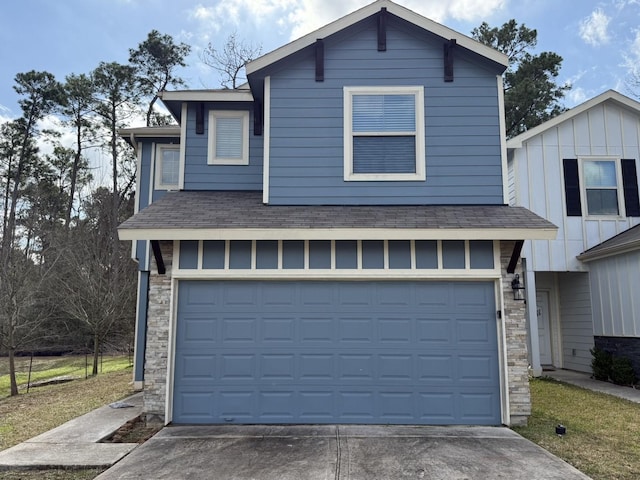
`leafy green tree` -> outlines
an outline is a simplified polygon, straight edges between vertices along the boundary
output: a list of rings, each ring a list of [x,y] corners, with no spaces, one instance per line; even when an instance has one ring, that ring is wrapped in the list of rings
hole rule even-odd
[[[60,85],[52,74],[45,72],[30,71],[16,75],[14,89],[21,98],[18,102],[23,115],[2,129],[3,137],[0,141],[0,150],[4,158],[3,227],[0,249],[0,346],[8,355],[11,395],[18,395],[14,357],[17,349],[36,333],[36,320],[41,318],[33,311],[37,303],[40,280],[38,275],[41,271],[28,255],[30,242],[29,233],[18,241],[18,219],[30,208],[29,199],[26,194],[39,165],[39,160],[36,140],[39,134],[38,122],[51,113],[63,102]]]
[[[130,56],[129,61],[135,69],[136,79],[143,95],[151,99],[146,114],[146,126],[167,124],[170,120],[154,112],[154,106],[160,95],[168,86],[178,87],[185,85],[185,81],[174,73],[177,68],[186,66],[185,59],[190,51],[191,47],[183,43],[176,44],[170,35],[162,34],[156,30],[152,30],[145,41],[139,44],[138,48],[129,50]]]
[[[8,204],[2,241],[2,266],[5,267],[5,262],[12,253],[16,227],[16,215],[20,193],[20,188],[24,181],[24,177],[29,160],[33,158],[35,151],[34,140],[38,134],[37,122],[58,107],[63,100],[61,85],[56,81],[54,76],[47,72],[29,71],[31,72],[16,74],[14,90],[23,97],[18,102],[22,111],[22,117],[14,121],[14,126],[19,136],[19,141],[12,170],[11,191],[7,199]]]
[[[64,120],[64,124],[72,128],[74,132],[75,148],[69,174],[69,191],[64,220],[65,226],[69,229],[77,189],[78,179],[83,177],[83,172],[87,167],[87,163],[83,156],[84,149],[96,143],[96,128],[94,120],[95,98],[96,87],[92,78],[84,74],[77,75],[71,74],[65,78],[65,82],[63,86],[63,92],[65,96],[65,103],[61,111]]]
[[[100,123],[105,133],[105,144],[111,157],[112,203],[110,224],[112,228],[110,234],[112,249],[111,257],[113,262],[118,262],[118,251],[120,247],[117,234],[117,226],[119,222],[119,210],[124,198],[132,187],[135,179],[134,174],[129,175],[124,186],[120,184],[122,170],[126,168],[125,164],[132,161],[130,149],[126,147],[118,134],[118,130],[126,126],[126,122],[131,119],[136,112],[136,106],[139,99],[139,92],[136,87],[135,69],[129,65],[124,65],[113,62],[107,63],[102,62],[93,73],[96,90],[96,103],[95,110],[100,118]]]
[[[508,56],[510,65],[504,75],[504,92],[506,127],[506,134],[509,139],[552,118],[565,110],[560,102],[571,85],[558,85],[556,82],[563,60],[561,56],[553,52],[531,53],[537,43],[537,30],[528,28],[523,24],[519,26],[513,18],[498,28],[489,26],[485,21],[471,32],[474,39],[503,53]]]

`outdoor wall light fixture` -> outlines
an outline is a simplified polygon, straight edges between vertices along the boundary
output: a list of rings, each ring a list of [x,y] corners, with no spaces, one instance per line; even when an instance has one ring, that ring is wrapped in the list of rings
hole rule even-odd
[[[515,275],[511,283],[512,291],[513,289],[514,300],[518,300],[523,301],[525,300],[524,293],[525,286],[520,283],[520,278],[519,274],[515,274]]]

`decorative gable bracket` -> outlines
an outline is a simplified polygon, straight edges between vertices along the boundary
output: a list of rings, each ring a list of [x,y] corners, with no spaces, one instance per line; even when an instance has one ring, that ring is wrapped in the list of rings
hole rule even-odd
[[[256,136],[261,136],[263,133],[263,104],[259,99],[255,99],[253,109],[253,118],[254,122],[253,133]]]
[[[324,82],[324,43],[323,39],[317,39],[315,45],[315,82]]]
[[[166,273],[166,267],[163,259],[159,241],[157,240],[152,240],[150,241],[155,261],[157,266],[158,274],[163,275]]]
[[[382,7],[378,16],[377,35],[378,41],[378,45],[377,47],[378,51],[387,51],[386,38],[387,11],[387,7]]]
[[[457,43],[456,39],[451,39],[449,42],[444,44],[444,82],[454,82],[454,50]]]
[[[204,134],[204,102],[199,102],[196,107],[196,112],[195,133],[198,134]]]

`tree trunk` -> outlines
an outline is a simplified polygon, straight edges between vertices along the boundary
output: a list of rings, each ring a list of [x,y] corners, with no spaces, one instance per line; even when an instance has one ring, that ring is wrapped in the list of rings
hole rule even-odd
[[[69,192],[69,199],[65,214],[65,225],[68,230],[70,226],[71,214],[73,209],[73,205],[77,180],[77,176],[81,159],[82,151],[82,128],[79,121],[76,132],[76,143],[77,149],[75,155],[71,173]]]
[[[98,374],[98,368],[99,358],[100,346],[99,337],[98,333],[94,333],[94,345],[93,360],[92,375],[95,376]]]
[[[9,370],[10,384],[10,396],[14,396],[18,395],[18,390],[16,378],[15,361],[15,349],[11,344],[8,349]]]

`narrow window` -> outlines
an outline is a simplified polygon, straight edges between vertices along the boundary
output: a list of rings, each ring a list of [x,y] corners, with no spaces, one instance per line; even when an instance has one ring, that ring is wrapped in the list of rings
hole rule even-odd
[[[249,112],[243,111],[210,111],[209,118],[209,146],[208,163],[215,165],[248,165],[249,161]]]
[[[158,145],[156,152],[156,182],[155,180],[156,189],[177,189],[179,184],[180,164],[180,154],[179,147],[174,145]]]

